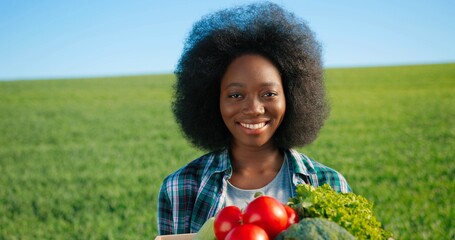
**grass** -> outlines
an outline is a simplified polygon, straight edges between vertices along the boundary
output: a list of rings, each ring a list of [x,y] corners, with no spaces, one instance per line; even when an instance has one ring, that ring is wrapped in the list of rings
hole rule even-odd
[[[170,111],[170,104],[174,77],[170,75],[107,78],[0,82],[0,174],[0,239],[153,239],[157,233],[156,222],[157,195],[162,179],[167,175],[203,153],[188,144],[181,135]],[[330,69],[326,71],[327,87],[332,109],[331,115],[315,143],[298,149],[317,160],[342,172],[355,192],[375,202],[376,215],[386,228],[394,233],[397,239],[455,239],[455,212],[452,201],[455,197],[455,153],[455,64],[368,68]]]

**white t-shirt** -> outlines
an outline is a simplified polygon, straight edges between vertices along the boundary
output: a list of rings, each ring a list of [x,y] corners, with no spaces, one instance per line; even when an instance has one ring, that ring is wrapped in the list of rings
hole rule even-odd
[[[242,209],[250,202],[254,199],[254,193],[261,192],[265,195],[273,197],[278,200],[284,204],[287,203],[292,194],[291,174],[289,173],[287,156],[286,155],[280,170],[273,180],[265,186],[261,188],[257,189],[241,189],[234,186],[228,181],[227,187],[226,202],[226,206],[234,205]]]

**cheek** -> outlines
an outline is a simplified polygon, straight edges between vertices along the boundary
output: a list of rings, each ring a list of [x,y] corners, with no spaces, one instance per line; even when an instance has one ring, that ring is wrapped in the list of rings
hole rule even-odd
[[[221,101],[220,102],[220,112],[222,117],[225,122],[234,115],[235,115],[235,111],[234,106],[231,105],[225,102]]]
[[[276,115],[279,116],[280,120],[280,123],[281,121],[284,117],[286,110],[286,102],[284,98],[279,101],[279,102],[275,107]]]
[[[286,110],[286,104],[284,100],[281,108],[282,119],[283,117],[284,119],[284,117]]]

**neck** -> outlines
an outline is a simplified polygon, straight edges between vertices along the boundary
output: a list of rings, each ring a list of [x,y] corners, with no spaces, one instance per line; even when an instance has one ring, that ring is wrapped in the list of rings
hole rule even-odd
[[[231,162],[234,172],[251,171],[260,171],[275,170],[280,169],[284,158],[283,158],[282,154],[279,149],[272,144],[267,145],[259,147],[247,147],[243,146],[241,147],[233,144],[231,151]]]

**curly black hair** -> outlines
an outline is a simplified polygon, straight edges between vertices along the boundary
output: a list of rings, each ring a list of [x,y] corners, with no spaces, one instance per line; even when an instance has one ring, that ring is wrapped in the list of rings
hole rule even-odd
[[[271,60],[280,72],[286,101],[286,111],[282,123],[273,136],[274,144],[280,148],[288,148],[302,146],[312,142],[316,137],[328,115],[329,109],[326,99],[321,58],[321,45],[316,41],[313,33],[304,21],[274,3],[265,2],[230,8],[213,13],[204,17],[195,23],[185,43],[182,55],[177,65],[175,72],[177,80],[174,86],[174,100],[172,104],[172,109],[177,122],[188,139],[197,147],[208,150],[216,150],[230,147],[232,138],[231,134],[223,122],[219,106],[220,82],[229,64],[238,57],[245,54],[259,54]]]

